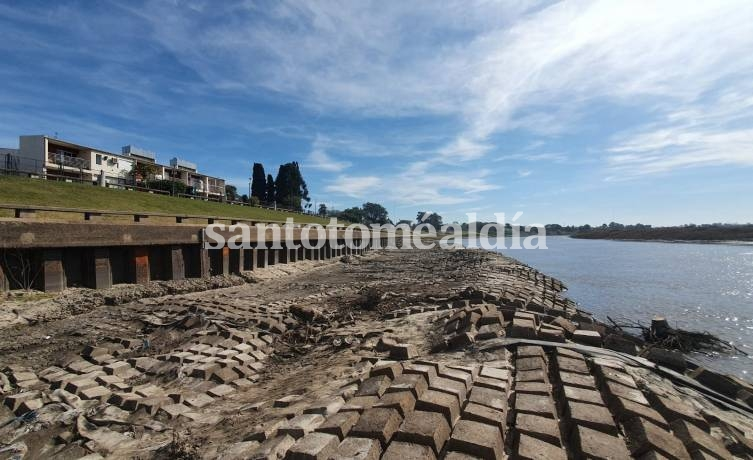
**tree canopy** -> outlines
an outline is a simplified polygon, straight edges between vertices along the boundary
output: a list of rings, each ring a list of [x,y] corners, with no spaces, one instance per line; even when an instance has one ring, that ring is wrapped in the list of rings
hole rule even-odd
[[[416,220],[418,224],[424,223],[432,225],[437,231],[443,226],[442,218],[439,214],[426,211],[418,211]]]
[[[239,197],[237,189],[237,186],[227,184],[225,188],[226,197],[228,201],[238,201],[240,197]]]
[[[156,172],[156,168],[153,164],[149,163],[139,162],[134,162],[130,174],[136,182],[144,182],[150,180]]]
[[[382,205],[375,203],[367,202],[362,205],[363,219],[363,223],[368,225],[373,224],[378,224],[383,225],[389,223],[388,212]]]
[[[251,196],[257,198],[261,202],[266,200],[266,176],[263,165],[260,163],[254,163],[253,167],[252,178],[252,187]]]
[[[308,193],[308,189],[300,171],[299,165],[296,161],[280,165],[275,185],[275,199],[278,205],[284,208],[302,211],[303,207],[302,202],[308,203],[310,200]]]
[[[266,181],[266,188],[264,202],[271,204],[276,201],[276,185],[273,176],[268,173]]]
[[[338,213],[337,217],[348,222],[353,223],[363,223],[363,210],[359,207],[352,207],[344,210]]]

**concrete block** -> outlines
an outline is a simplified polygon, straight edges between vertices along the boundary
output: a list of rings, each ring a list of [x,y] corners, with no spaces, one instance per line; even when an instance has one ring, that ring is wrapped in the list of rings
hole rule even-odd
[[[453,427],[460,416],[460,407],[457,399],[455,396],[433,390],[426,390],[416,403],[416,410],[428,411],[441,413],[446,419],[449,425]]]
[[[473,386],[469,400],[470,401],[498,410],[507,410],[507,396],[505,392],[477,386]],[[516,409],[521,410],[525,410],[517,405],[516,404]],[[525,397],[528,395],[520,395]]]
[[[558,446],[530,436],[526,434],[520,434],[518,438],[514,457],[523,460],[536,460],[540,459],[555,460],[567,460],[567,456],[564,450]]]
[[[331,458],[334,460],[379,460],[381,456],[381,445],[379,441],[374,439],[349,437],[341,442],[336,451]]]
[[[204,393],[200,393],[185,397],[184,403],[188,406],[195,409],[199,409],[204,407],[214,402],[214,398]]]
[[[308,408],[304,410],[304,413],[314,413],[322,415],[326,417],[331,415],[337,413],[344,404],[344,399],[340,396],[336,396],[334,397],[318,401],[314,403]]]
[[[339,439],[335,436],[330,434],[318,432],[314,432],[306,435],[295,443],[286,453],[285,460],[328,460],[336,450],[340,443]]]
[[[40,397],[40,393],[37,391],[27,391],[29,392],[24,392],[6,396],[3,402],[5,406],[15,413],[18,408],[26,401],[36,399]]]
[[[430,447],[418,444],[398,441],[393,441],[386,450],[381,458],[384,460],[434,460],[437,458]]]
[[[410,392],[405,391],[401,392],[386,393],[372,406],[375,408],[382,407],[397,409],[401,416],[405,416],[406,413],[413,410],[416,400],[415,396]]]
[[[518,413],[515,418],[515,426],[518,431],[527,435],[533,437],[557,446],[561,445],[560,431],[558,422],[553,419],[536,415],[523,413]]]
[[[505,412],[488,407],[477,403],[469,402],[465,407],[461,416],[462,419],[474,421],[498,427],[500,431],[500,435],[504,436],[505,426],[507,422],[507,417]]]
[[[681,440],[689,452],[701,451],[705,452],[714,458],[727,459],[732,459],[730,452],[725,448],[724,443],[712,437],[711,435],[692,424],[683,420],[676,420],[672,422],[671,427],[673,434]]]
[[[624,428],[626,441],[631,454],[635,457],[637,457],[650,451],[655,451],[660,453],[669,458],[680,459],[689,459],[690,457],[683,443],[669,432],[650,422],[639,418],[635,418],[630,420],[624,424]]]
[[[416,357],[418,353],[416,346],[412,344],[396,344],[390,348],[390,358],[393,359],[403,360],[412,359]]]
[[[409,442],[426,446],[431,447],[434,453],[438,455],[445,443],[450,437],[451,429],[445,418],[442,414],[436,412],[418,411],[413,411],[407,415],[403,423],[398,431],[395,435],[395,440]]]
[[[357,422],[360,416],[357,411],[346,411],[337,413],[330,416],[321,424],[315,428],[315,431],[336,435],[342,441],[348,434],[352,428]]]
[[[572,335],[572,340],[577,343],[591,346],[600,347],[602,344],[602,338],[600,333],[596,331],[579,329],[575,331]]]
[[[288,435],[283,435],[281,436],[277,436],[266,440],[254,451],[249,454],[249,457],[253,459],[281,459],[285,457],[286,453],[295,443],[295,439]]]
[[[384,449],[402,422],[402,418],[397,410],[386,408],[373,408],[365,411],[351,431],[351,436],[371,438],[379,440]]]
[[[501,436],[497,427],[469,420],[460,420],[454,428],[450,439],[448,443],[448,450],[453,451],[460,452],[486,459],[496,459],[501,458],[504,452],[502,436]]]
[[[391,383],[390,378],[385,375],[378,375],[367,379],[361,384],[358,390],[355,394],[355,396],[375,396],[380,397],[384,394]]]
[[[567,409],[567,414],[571,421],[576,424],[588,427],[595,430],[615,436],[617,436],[618,431],[610,412],[606,407],[599,405],[567,401],[566,405]]]
[[[622,440],[614,436],[583,426],[574,426],[571,436],[573,446],[582,458],[601,459],[627,460],[631,459],[630,454]]]

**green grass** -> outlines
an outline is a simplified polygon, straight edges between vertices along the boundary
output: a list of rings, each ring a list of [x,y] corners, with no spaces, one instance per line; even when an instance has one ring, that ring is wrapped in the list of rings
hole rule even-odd
[[[159,195],[142,192],[111,189],[85,184],[68,183],[7,176],[0,176],[0,204],[21,204],[33,206],[76,208],[92,210],[127,211],[178,214],[201,215],[267,221],[283,221],[290,216],[297,222],[326,223],[327,221],[318,217],[258,208]],[[80,215],[64,213],[51,213],[55,219],[79,221],[83,219]],[[2,215],[8,216],[13,211],[6,211]]]

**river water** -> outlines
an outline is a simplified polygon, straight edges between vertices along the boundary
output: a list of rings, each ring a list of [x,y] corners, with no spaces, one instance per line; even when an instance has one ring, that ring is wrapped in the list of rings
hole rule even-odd
[[[673,326],[688,330],[707,331],[735,344],[739,348],[753,355],[753,245],[671,243],[573,239],[565,236],[547,237],[547,250],[500,249],[499,252],[514,258],[564,282],[568,288],[566,295],[601,320],[625,318],[648,324],[656,313],[665,316]],[[691,357],[710,368],[737,375],[753,381],[753,357],[737,356],[705,356],[695,353]],[[505,247],[511,248],[507,238]]]

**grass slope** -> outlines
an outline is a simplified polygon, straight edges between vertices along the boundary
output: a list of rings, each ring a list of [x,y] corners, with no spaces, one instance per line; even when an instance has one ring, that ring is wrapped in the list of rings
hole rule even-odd
[[[8,176],[0,176],[0,204],[18,204],[101,210],[149,212],[177,214],[207,215],[229,218],[242,218],[275,221],[283,221],[290,216],[297,222],[305,223],[309,222],[326,223],[326,220],[317,217],[258,208],[159,195],[142,192],[111,189],[90,185],[40,180]],[[55,213],[54,219],[81,220],[80,216],[61,213]],[[0,215],[9,216],[13,211],[6,211]]]

